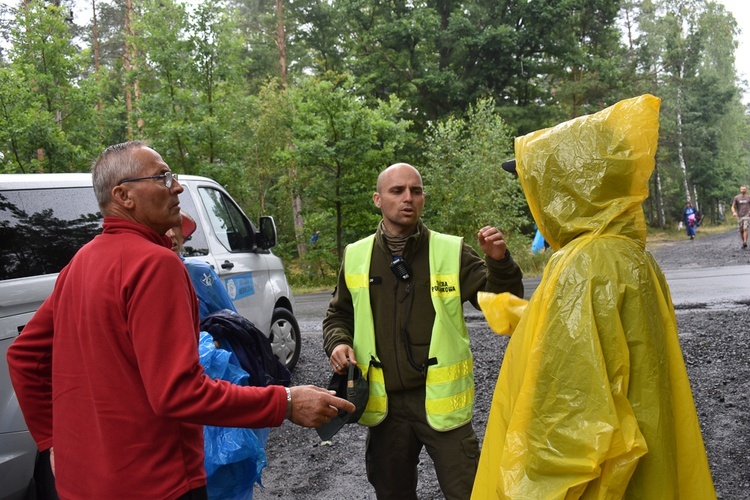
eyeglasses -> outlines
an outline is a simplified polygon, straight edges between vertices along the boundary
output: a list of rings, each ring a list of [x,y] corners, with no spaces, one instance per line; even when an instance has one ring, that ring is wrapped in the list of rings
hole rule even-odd
[[[171,188],[173,181],[178,181],[178,174],[170,172],[166,172],[163,174],[157,175],[144,177],[124,179],[120,181],[116,184],[118,186],[124,183],[144,180],[155,179],[164,179],[164,183],[167,189]]]

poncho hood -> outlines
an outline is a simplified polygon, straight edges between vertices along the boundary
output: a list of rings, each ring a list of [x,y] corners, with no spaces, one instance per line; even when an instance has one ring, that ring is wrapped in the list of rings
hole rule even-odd
[[[584,235],[614,234],[638,240],[645,247],[646,226],[641,204],[648,195],[648,180],[654,168],[654,157],[658,134],[659,99],[651,95],[645,95],[620,102],[595,114],[570,120],[554,127],[537,131],[515,139],[517,172],[533,216],[543,235],[553,250],[558,250],[577,237]]]

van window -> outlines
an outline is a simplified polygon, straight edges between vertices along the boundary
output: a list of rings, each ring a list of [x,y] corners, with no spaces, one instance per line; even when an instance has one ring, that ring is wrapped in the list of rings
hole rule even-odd
[[[209,254],[208,242],[202,224],[198,222],[196,231],[184,241],[184,249],[183,256],[188,257],[205,256]],[[190,193],[190,189],[187,184],[182,184],[184,190],[179,196],[181,209],[189,214],[194,220],[199,221],[198,215],[198,211],[193,201],[193,198]]]
[[[102,219],[92,187],[0,191],[0,280],[10,279],[57,273],[67,264],[79,248],[101,232]]]
[[[232,252],[246,252],[254,250],[252,237],[249,224],[237,206],[222,192],[216,189],[200,187],[199,191],[200,197],[205,207],[212,228],[217,238],[226,249]]]

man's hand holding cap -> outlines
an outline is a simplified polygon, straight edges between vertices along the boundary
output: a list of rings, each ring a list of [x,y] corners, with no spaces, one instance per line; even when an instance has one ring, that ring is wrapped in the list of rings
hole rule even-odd
[[[335,396],[334,392],[315,386],[307,385],[305,386],[296,386],[289,389],[291,397],[291,411],[288,418],[291,422],[304,427],[316,427],[329,422],[338,415],[339,410],[351,413],[355,411],[355,405],[346,400]]]

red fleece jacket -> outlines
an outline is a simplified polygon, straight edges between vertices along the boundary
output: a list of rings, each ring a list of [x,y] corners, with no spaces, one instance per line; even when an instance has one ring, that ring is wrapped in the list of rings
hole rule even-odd
[[[13,385],[30,431],[41,451],[54,445],[58,493],[63,498],[174,498],[204,484],[202,425],[241,427],[279,426],[283,421],[286,409],[286,391],[280,386],[262,388],[237,386],[205,377],[198,356],[198,303],[185,266],[156,232],[137,223],[108,217],[104,219],[103,233],[84,246],[61,272],[52,293],[8,350],[7,358]]]

